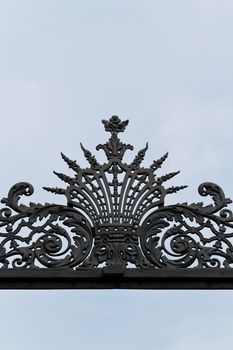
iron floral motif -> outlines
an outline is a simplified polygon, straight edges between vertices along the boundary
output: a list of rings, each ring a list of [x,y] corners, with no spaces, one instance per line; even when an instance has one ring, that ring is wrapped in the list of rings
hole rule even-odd
[[[62,153],[62,158],[74,173],[73,177],[57,172],[53,172],[66,184],[65,188],[44,187],[44,189],[52,193],[65,196],[67,205],[29,203],[29,205],[20,204],[20,200],[23,195],[32,196],[33,186],[23,182],[15,184],[10,190],[7,197],[1,200],[5,206],[0,211],[0,263],[2,268],[74,268],[91,269],[96,267],[113,266],[124,268],[134,267],[143,269],[168,268],[205,268],[222,267],[229,268],[233,262],[233,216],[231,211],[225,207],[231,202],[218,185],[209,182],[199,185],[199,195],[212,197],[213,204],[205,206],[201,203],[165,205],[165,197],[183,189],[187,186],[175,186],[165,187],[164,183],[180,173],[174,172],[158,177],[157,172],[167,158],[167,153],[147,168],[140,167],[148,148],[148,144],[138,152],[130,164],[123,163],[124,154],[128,150],[133,150],[133,146],[121,142],[117,135],[128,126],[128,121],[121,121],[119,117],[115,116],[102,121],[106,131],[112,134],[105,144],[98,145],[95,149],[104,151],[107,159],[106,163],[100,164],[94,155],[81,144],[81,148],[89,164],[88,168],[81,168],[76,161],[70,159]]]

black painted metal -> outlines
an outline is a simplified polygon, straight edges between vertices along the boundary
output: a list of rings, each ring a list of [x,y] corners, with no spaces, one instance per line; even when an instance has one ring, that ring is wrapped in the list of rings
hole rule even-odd
[[[177,171],[158,177],[157,172],[169,154],[166,154],[146,168],[141,167],[148,145],[138,152],[130,164],[126,164],[123,160],[126,150],[133,150],[133,146],[120,141],[118,134],[126,129],[128,121],[122,121],[116,116],[112,116],[109,121],[103,120],[105,130],[111,133],[110,139],[104,144],[100,144],[96,148],[105,152],[108,161],[101,165],[92,153],[81,145],[85,157],[89,163],[89,168],[82,168],[74,161],[62,154],[63,159],[75,174],[71,177],[61,173],[53,172],[66,184],[65,188],[43,187],[49,192],[65,196],[67,205],[29,203],[30,205],[19,204],[21,196],[31,196],[34,188],[28,183],[18,183],[11,188],[7,198],[3,198],[2,203],[6,205],[0,212],[0,288],[175,288],[233,288],[233,274],[231,269],[233,262],[233,216],[231,211],[225,207],[231,202],[218,185],[209,182],[199,185],[199,195],[212,197],[213,204],[205,206],[201,203],[166,205],[165,200],[167,195],[180,191],[187,186],[175,186],[165,187],[165,183],[179,173]]]

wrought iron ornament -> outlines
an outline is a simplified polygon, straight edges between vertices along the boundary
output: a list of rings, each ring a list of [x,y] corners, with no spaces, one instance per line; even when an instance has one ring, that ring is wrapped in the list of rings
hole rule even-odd
[[[116,116],[112,116],[109,121],[103,119],[104,129],[112,135],[105,144],[98,145],[95,149],[104,151],[108,161],[101,165],[92,153],[81,144],[81,148],[90,166],[83,169],[74,161],[62,154],[62,158],[74,172],[74,177],[54,172],[65,184],[64,188],[43,187],[48,191],[66,198],[66,205],[32,203],[25,205],[20,203],[21,196],[29,196],[33,194],[33,187],[28,183],[21,182],[14,185],[2,202],[5,206],[0,212],[0,261],[2,269],[31,268],[52,268],[93,269],[97,267],[114,267],[122,270],[134,267],[138,269],[203,268],[230,268],[233,263],[233,216],[231,211],[226,208],[231,201],[217,184],[211,183],[202,183],[198,190],[200,195],[212,197],[213,204],[205,206],[201,203],[166,205],[165,200],[167,195],[183,190],[187,186],[175,186],[165,187],[165,183],[179,173],[175,172],[160,176],[156,173],[167,158],[167,153],[147,168],[141,167],[148,145],[138,152],[130,164],[123,163],[124,154],[128,150],[133,150],[133,146],[120,141],[118,134],[125,131],[129,121],[122,121]]]

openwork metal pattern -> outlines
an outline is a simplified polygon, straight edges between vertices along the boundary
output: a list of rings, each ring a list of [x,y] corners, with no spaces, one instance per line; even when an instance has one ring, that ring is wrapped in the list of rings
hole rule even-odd
[[[51,268],[70,268],[74,270],[90,270],[109,267],[121,271],[134,268],[144,270],[184,268],[230,268],[233,263],[233,214],[226,206],[231,202],[218,185],[209,182],[201,184],[198,191],[201,196],[209,196],[212,202],[206,206],[202,203],[165,205],[166,197],[185,188],[187,186],[164,186],[179,172],[174,172],[164,175],[157,175],[168,155],[166,154],[146,168],[141,166],[147,150],[148,144],[138,152],[130,164],[123,162],[125,151],[134,149],[132,145],[121,142],[117,135],[127,128],[128,121],[121,121],[116,115],[107,120],[103,120],[105,130],[111,134],[107,143],[96,146],[96,150],[103,150],[107,159],[106,163],[100,164],[92,153],[80,145],[85,157],[89,164],[88,168],[81,168],[77,162],[62,154],[62,158],[74,174],[72,177],[61,173],[54,172],[64,183],[64,188],[43,187],[48,191],[65,197],[66,205],[32,203],[25,205],[21,203],[21,196],[30,196],[34,193],[32,185],[23,182],[15,184],[10,190],[7,197],[2,199],[4,206],[0,212],[0,263],[2,269],[28,268],[32,269]]]

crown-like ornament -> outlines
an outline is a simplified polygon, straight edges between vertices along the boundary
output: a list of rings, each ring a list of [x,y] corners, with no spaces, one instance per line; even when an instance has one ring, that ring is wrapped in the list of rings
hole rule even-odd
[[[120,141],[118,134],[125,131],[129,120],[121,121],[118,116],[113,116],[108,120],[103,120],[104,129],[112,134],[107,142],[96,147],[97,150],[103,150],[107,159],[106,163],[100,164],[94,155],[81,144],[81,148],[89,164],[88,168],[81,168],[77,162],[62,154],[62,158],[74,173],[73,177],[58,172],[54,172],[67,186],[63,188],[43,187],[51,193],[66,196],[67,205],[32,203],[28,206],[18,203],[22,194],[27,196],[33,193],[32,185],[25,183],[18,183],[11,188],[7,197],[1,201],[7,206],[0,211],[0,238],[0,262],[3,268],[30,267],[34,268],[49,267],[69,267],[81,269],[109,266],[125,268],[131,266],[147,269],[175,267],[228,267],[233,263],[232,232],[227,231],[233,228],[233,217],[230,209],[224,209],[231,201],[224,194],[220,187],[212,183],[205,183],[199,186],[199,193],[203,196],[211,195],[215,203],[204,207],[202,203],[165,205],[166,196],[180,191],[188,186],[173,186],[165,187],[165,183],[177,175],[179,171],[161,175],[157,174],[167,157],[167,153],[147,167],[140,166],[148,148],[148,144],[138,152],[129,164],[123,161],[126,150],[133,150],[133,146]],[[202,234],[208,228],[209,234]]]
[[[85,215],[95,229],[95,235],[99,232],[103,232],[107,229],[108,234],[124,231],[134,232],[137,228],[145,215],[156,207],[160,207],[164,205],[165,196],[183,189],[188,186],[178,186],[165,188],[163,183],[169,180],[179,173],[179,171],[170,173],[163,176],[158,177],[156,173],[168,156],[168,152],[163,156],[152,164],[148,169],[140,166],[144,158],[148,148],[148,144],[138,152],[131,163],[127,164],[122,161],[126,150],[133,150],[133,146],[129,144],[125,144],[120,141],[118,137],[118,132],[123,132],[128,124],[128,120],[122,122],[118,116],[112,116],[109,121],[103,120],[105,130],[111,132],[111,136],[107,143],[97,145],[96,150],[104,150],[108,162],[103,164],[99,164],[95,156],[81,145],[84,154],[91,167],[82,169],[76,162],[68,158],[62,152],[62,158],[75,173],[74,177],[70,177],[62,173],[54,172],[59,178],[67,184],[67,188],[54,188],[44,187],[44,189],[52,193],[66,195],[68,206],[76,208]]]

